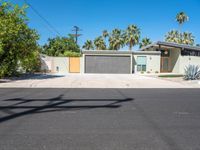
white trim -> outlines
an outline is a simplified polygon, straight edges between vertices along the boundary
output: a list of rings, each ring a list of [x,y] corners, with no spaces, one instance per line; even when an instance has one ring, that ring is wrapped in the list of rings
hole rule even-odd
[[[133,55],[131,55],[131,62],[130,69],[130,73],[133,74]]]
[[[83,54],[83,55],[87,56],[85,55],[90,56],[94,56],[92,55],[98,56],[96,55],[105,56],[131,56],[133,54]]]
[[[82,61],[83,65],[83,69],[82,73],[85,74],[85,54],[82,54],[83,60]]]

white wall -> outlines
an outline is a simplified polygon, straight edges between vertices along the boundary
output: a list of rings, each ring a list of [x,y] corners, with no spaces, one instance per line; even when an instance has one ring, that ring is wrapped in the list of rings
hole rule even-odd
[[[200,67],[200,57],[198,56],[180,56],[180,62],[179,73],[184,74],[184,70],[186,66],[191,65],[199,65]]]
[[[148,53],[150,54],[134,54],[133,59],[133,66],[135,69],[135,73],[139,73],[137,71],[137,61],[136,63],[137,59],[137,56],[146,56],[147,58],[147,67],[146,72],[151,73],[152,73],[160,72],[160,59],[161,59],[159,54],[152,54]]]
[[[69,73],[69,58],[67,57],[53,57],[52,60],[52,73],[58,74],[61,75],[65,75]]]
[[[67,57],[52,57],[44,55],[41,55],[41,63],[42,61],[41,70],[45,72],[61,75],[64,75],[68,73],[69,71],[69,58]],[[58,66],[58,70],[57,68]]]
[[[44,55],[41,55],[42,64],[41,69],[43,71],[55,74],[61,75],[65,75],[69,73],[69,57],[52,57]],[[80,73],[84,73],[84,58],[82,57],[80,57]],[[57,69],[58,66],[58,71]]]
[[[84,72],[84,56],[80,57],[80,73],[83,74]]]
[[[41,63],[41,70],[45,72],[51,72],[52,70],[52,57],[51,57],[44,55],[40,55]]]

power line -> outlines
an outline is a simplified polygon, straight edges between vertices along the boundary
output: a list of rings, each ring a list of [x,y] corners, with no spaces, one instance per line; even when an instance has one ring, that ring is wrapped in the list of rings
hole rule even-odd
[[[50,27],[51,31],[53,31],[60,36],[62,35],[56,30],[56,28],[52,25],[51,24],[51,23],[40,14],[33,6],[34,5],[32,5],[28,2],[26,1],[28,0],[24,0],[25,3],[29,6],[30,6],[30,7],[42,20]]]

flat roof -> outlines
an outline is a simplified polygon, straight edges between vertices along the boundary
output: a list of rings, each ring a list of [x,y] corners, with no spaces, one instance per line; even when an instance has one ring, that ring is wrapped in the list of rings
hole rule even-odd
[[[194,50],[200,51],[200,47],[196,46],[194,46],[183,44],[179,44],[175,43],[167,42],[158,41],[158,42],[151,44],[143,48],[139,49],[139,51],[143,51],[152,47],[158,46],[160,46],[158,45],[171,47],[183,49]]]
[[[123,54],[121,55],[126,54],[131,54],[134,52],[130,51],[125,51],[111,50],[85,50],[81,52],[84,54]]]
[[[159,51],[134,51],[133,54],[145,54],[143,55],[148,54],[149,55],[154,54],[152,55],[159,54],[160,56],[161,52]]]
[[[88,55],[86,54],[91,55],[99,55],[97,54],[102,55],[126,55],[141,54],[159,54],[162,52],[156,51],[125,51],[109,50],[86,50],[82,51],[82,53]]]

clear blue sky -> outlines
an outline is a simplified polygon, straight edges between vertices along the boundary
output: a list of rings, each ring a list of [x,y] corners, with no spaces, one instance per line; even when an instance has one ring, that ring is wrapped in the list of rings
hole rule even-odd
[[[70,33],[73,26],[76,25],[83,29],[81,39],[80,37],[79,44],[81,45],[88,39],[92,40],[98,36],[102,34],[102,30],[106,29],[110,31],[115,28],[119,28],[124,29],[130,24],[135,24],[141,29],[142,37],[148,37],[152,39],[152,41],[164,40],[164,36],[169,30],[174,29],[178,29],[178,25],[175,21],[175,17],[178,12],[183,11],[189,16],[190,20],[185,24],[183,26],[182,30],[192,32],[196,38],[196,43],[200,43],[200,0],[26,0],[30,3],[37,9],[40,13],[44,17],[64,36]],[[30,19],[29,25],[37,30],[41,36],[39,43],[44,44],[48,38],[56,36],[56,34],[51,32],[47,29],[46,24],[35,14],[31,8],[27,9],[27,14]],[[18,3],[20,6],[24,4],[23,0],[11,0],[11,2]]]

